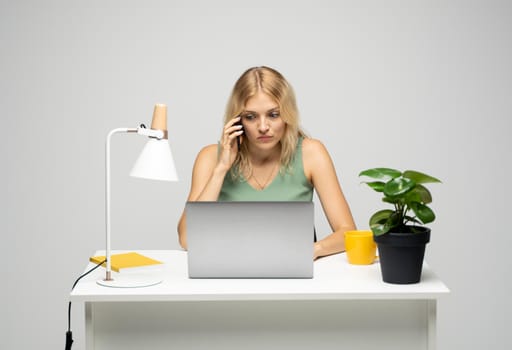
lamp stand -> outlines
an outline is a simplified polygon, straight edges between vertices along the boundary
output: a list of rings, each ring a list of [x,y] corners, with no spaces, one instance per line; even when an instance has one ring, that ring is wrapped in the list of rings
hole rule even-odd
[[[160,284],[164,280],[158,276],[154,276],[142,273],[138,274],[132,273],[128,273],[126,274],[118,274],[113,278],[109,280],[105,279],[101,279],[97,280],[97,284],[105,287],[118,288],[139,288],[152,286]]]
[[[141,126],[137,129],[133,128],[118,128],[114,129],[108,133],[106,141],[106,153],[105,157],[106,161],[105,165],[106,169],[105,188],[105,211],[106,233],[106,267],[105,278],[97,281],[97,284],[107,287],[124,288],[146,287],[158,284],[162,282],[161,278],[157,276],[153,276],[145,274],[135,274],[129,273],[125,275],[116,274],[115,278],[112,277],[111,260],[111,221],[110,204],[111,200],[110,195],[111,192],[110,187],[110,145],[112,135],[116,133],[136,133],[152,137],[159,138],[163,137],[163,132],[160,130],[147,129]]]

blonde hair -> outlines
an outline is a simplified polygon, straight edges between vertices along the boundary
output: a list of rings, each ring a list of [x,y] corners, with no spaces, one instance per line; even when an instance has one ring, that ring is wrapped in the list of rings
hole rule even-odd
[[[280,113],[280,117],[286,125],[284,136],[281,140],[280,171],[287,171],[295,154],[298,140],[299,137],[306,137],[306,135],[300,127],[299,119],[299,115],[294,92],[291,86],[279,72],[269,67],[261,66],[250,68],[245,71],[240,77],[235,84],[227,104],[224,119],[224,124],[240,115],[243,111],[248,100],[259,92],[263,92],[275,100],[279,107]],[[233,164],[231,173],[234,178],[238,178],[245,172],[251,172],[251,166],[248,157],[248,149],[246,143],[242,143],[240,150]]]

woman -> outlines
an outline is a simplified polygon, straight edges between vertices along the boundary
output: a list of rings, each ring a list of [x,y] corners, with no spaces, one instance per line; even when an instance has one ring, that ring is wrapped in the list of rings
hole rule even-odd
[[[344,231],[355,229],[352,216],[339,184],[333,163],[327,151],[321,142],[307,137],[299,126],[298,110],[292,88],[280,73],[268,67],[255,67],[249,69],[239,78],[234,87],[226,109],[223,132],[219,143],[204,147],[199,153],[194,164],[189,201],[311,201],[315,190],[320,200],[326,216],[333,232],[325,238],[314,243],[314,259],[339,252],[344,251]],[[187,248],[185,212],[178,223],[179,242],[183,249]]]

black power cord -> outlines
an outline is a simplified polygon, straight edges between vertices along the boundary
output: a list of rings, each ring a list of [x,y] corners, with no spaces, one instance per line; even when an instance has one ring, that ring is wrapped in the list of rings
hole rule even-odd
[[[69,301],[68,308],[68,329],[66,333],[65,350],[71,350],[71,348],[73,341],[71,329],[71,301]],[[105,260],[98,264],[94,267],[80,276],[74,283],[71,289],[71,291],[72,291],[80,280],[87,275],[95,270],[103,264],[107,262],[106,258]]]

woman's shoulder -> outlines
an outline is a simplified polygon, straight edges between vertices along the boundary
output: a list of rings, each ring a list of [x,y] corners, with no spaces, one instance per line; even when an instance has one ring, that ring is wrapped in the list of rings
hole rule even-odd
[[[218,145],[216,144],[209,144],[211,145],[204,146],[198,153],[196,158],[196,162],[204,162],[208,161],[209,162],[213,162],[217,160],[218,149]]]
[[[309,170],[316,169],[320,169],[331,162],[331,158],[326,148],[323,143],[319,140],[311,138],[304,138],[302,145],[303,161],[305,168]]]
[[[304,171],[306,176],[310,181],[311,183],[315,184],[316,180],[323,178],[326,175],[330,174],[333,169],[333,163],[329,153],[323,143],[317,139],[305,138],[303,141],[303,157]]]
[[[303,139],[302,144],[302,150],[304,154],[305,155],[309,155],[313,156],[318,154],[319,153],[327,153],[327,150],[321,141],[313,138],[311,138],[307,137]]]
[[[211,144],[203,147],[199,152],[199,154],[205,154],[207,155],[212,154],[216,154],[218,151],[218,144]]]

